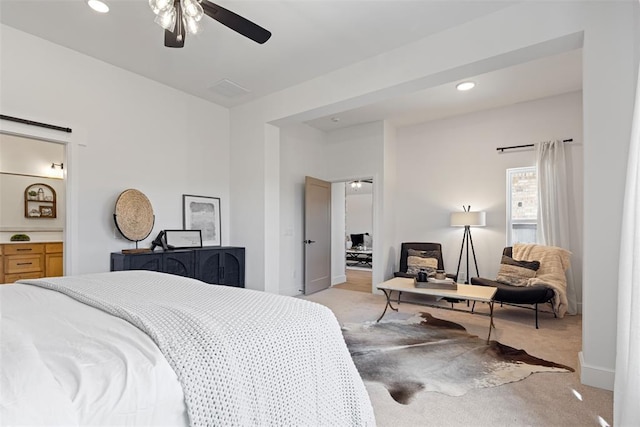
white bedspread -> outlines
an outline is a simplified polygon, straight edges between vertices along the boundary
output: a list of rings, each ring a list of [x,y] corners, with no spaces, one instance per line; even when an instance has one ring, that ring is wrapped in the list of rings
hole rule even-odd
[[[191,425],[373,425],[375,421],[367,393],[348,352],[335,317],[327,307],[301,300],[253,291],[205,284],[191,279],[151,272],[131,271],[28,281],[32,284],[55,289],[74,298],[128,320],[151,336],[175,371],[182,386]],[[73,391],[70,401],[75,404]]]
[[[60,293],[33,286],[21,285],[0,285],[0,425],[85,426],[91,425],[136,426],[187,426],[188,419],[181,386],[174,372],[158,348],[148,336],[128,322],[78,302]]]

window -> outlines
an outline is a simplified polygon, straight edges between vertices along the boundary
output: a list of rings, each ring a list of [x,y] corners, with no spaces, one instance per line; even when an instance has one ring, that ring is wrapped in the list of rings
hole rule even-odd
[[[507,245],[510,246],[516,243],[536,243],[536,239],[538,220],[538,208],[537,175],[535,167],[518,168],[507,169]]]

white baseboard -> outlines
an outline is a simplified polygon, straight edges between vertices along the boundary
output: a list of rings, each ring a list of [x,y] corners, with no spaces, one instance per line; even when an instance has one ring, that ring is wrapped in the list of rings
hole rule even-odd
[[[614,370],[587,365],[584,361],[582,350],[578,355],[579,356],[580,372],[581,383],[590,386],[613,391],[614,387],[615,374]]]
[[[339,275],[341,276],[336,276],[332,278],[331,286],[332,286],[343,283],[347,281],[346,275]]]

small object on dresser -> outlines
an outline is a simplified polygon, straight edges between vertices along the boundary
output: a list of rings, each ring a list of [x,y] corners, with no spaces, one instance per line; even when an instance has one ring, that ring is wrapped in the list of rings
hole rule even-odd
[[[427,282],[427,278],[428,278],[426,271],[424,269],[420,269],[420,270],[417,275],[416,281],[419,282]]]
[[[30,241],[30,237],[28,235],[24,234],[15,234],[10,237],[10,241]]]

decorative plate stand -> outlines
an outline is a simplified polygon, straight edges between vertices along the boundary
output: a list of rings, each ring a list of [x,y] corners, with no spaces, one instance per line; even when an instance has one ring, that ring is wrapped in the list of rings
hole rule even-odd
[[[57,200],[56,191],[49,185],[42,183],[36,183],[28,186],[24,192],[24,213],[26,218],[33,219],[49,219],[57,217]]]
[[[115,207],[114,219],[116,226],[121,234],[128,240],[136,242],[136,249],[125,252],[144,251],[149,251],[149,249],[138,249],[138,242],[149,236],[154,226],[155,218],[151,204],[148,198],[141,192],[135,189],[129,189],[122,192],[117,199]]]

